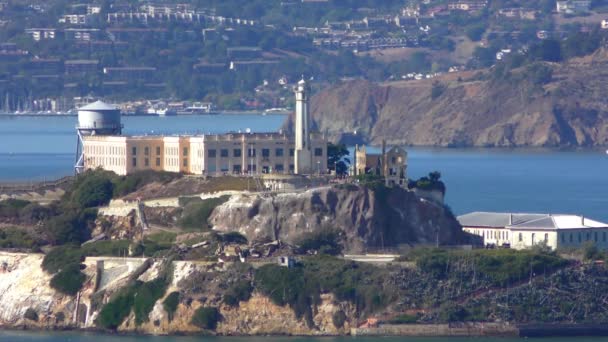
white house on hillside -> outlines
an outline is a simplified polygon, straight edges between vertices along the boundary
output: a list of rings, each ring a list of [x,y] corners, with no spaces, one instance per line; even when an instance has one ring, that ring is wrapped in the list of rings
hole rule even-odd
[[[579,215],[553,214],[513,213],[478,212],[474,212],[459,216],[458,220],[463,227],[464,231],[482,237],[484,245],[507,246],[517,249],[523,249],[544,243],[552,249],[561,248],[578,248],[586,243],[591,242],[601,249],[608,249],[608,224],[589,219]]]

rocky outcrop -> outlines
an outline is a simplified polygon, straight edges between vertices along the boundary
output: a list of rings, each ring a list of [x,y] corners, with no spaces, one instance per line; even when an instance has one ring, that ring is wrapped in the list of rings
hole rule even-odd
[[[62,320],[57,319],[60,312],[70,314],[74,309],[74,299],[59,294],[49,286],[51,276],[43,272],[40,266],[44,256],[37,254],[8,253],[0,252],[0,303],[0,326],[17,327],[26,326],[40,328],[50,328],[69,325],[70,321],[67,317]],[[27,310],[37,314],[37,320],[25,318]]]
[[[392,188],[375,191],[368,188],[354,185],[327,187],[301,192],[267,195],[243,193],[232,197],[213,211],[209,221],[217,231],[238,231],[247,237],[250,241],[268,238],[294,244],[306,233],[330,229],[335,229],[343,234],[345,250],[350,253],[362,252],[369,248],[394,247],[401,244],[435,243],[438,238],[441,244],[455,244],[467,241],[467,237],[451,213],[444,207],[416,196],[413,192],[398,188]]]
[[[552,72],[552,79],[546,84],[533,83],[528,69],[514,70],[509,77],[498,78],[489,71],[476,74],[468,73],[448,75],[431,80],[393,82],[382,84],[375,84],[361,80],[342,83],[319,93],[311,101],[312,116],[320,132],[328,132],[333,139],[351,143],[369,143],[379,145],[384,138],[390,144],[433,146],[481,146],[502,147],[525,146],[608,146],[608,102],[603,94],[608,78],[608,54],[602,50],[591,57],[572,60],[563,64],[545,64]],[[444,89],[432,95],[433,83]]]

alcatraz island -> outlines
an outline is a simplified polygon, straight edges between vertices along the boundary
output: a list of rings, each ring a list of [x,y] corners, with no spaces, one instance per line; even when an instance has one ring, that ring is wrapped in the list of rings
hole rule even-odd
[[[382,146],[381,154],[368,153],[365,146],[357,146],[352,157],[346,146],[329,142],[309,125],[309,83],[303,79],[295,86],[296,108],[292,131],[265,133],[233,133],[193,136],[125,136],[118,109],[101,101],[79,109],[76,176],[32,186],[2,186],[0,208],[0,323],[3,328],[97,330],[107,332],[160,334],[275,335],[384,335],[433,336],[587,334],[606,334],[608,275],[605,265],[608,225],[581,216],[475,212],[457,218],[443,202],[446,188],[438,171],[416,180],[407,179],[407,154],[403,148]]]

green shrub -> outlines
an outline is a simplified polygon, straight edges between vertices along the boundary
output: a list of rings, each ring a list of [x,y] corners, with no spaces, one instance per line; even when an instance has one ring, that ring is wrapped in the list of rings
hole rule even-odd
[[[170,321],[172,320],[175,312],[176,311],[179,304],[180,297],[180,293],[176,291],[171,293],[167,296],[163,302],[163,307],[166,312],[167,312],[169,320]]]
[[[388,321],[389,324],[412,324],[417,323],[418,319],[418,316],[414,315],[405,314],[401,314],[401,315],[395,317]]]
[[[128,240],[106,240],[102,241],[97,241],[85,244],[81,246],[82,251],[83,255],[90,256],[125,256],[126,252],[128,252],[130,241]]]
[[[479,41],[482,37],[486,29],[486,26],[482,24],[474,24],[466,28],[466,33],[467,37],[473,41]]]
[[[112,198],[113,192],[112,173],[101,171],[92,171],[79,176],[71,190],[70,195],[71,203],[80,208],[85,208],[94,207],[107,204]]]
[[[81,272],[80,268],[80,264],[75,263],[71,263],[63,268],[63,269],[53,276],[50,283],[50,286],[58,291],[68,295],[74,295],[78,293],[82,287],[86,278],[85,274]]]
[[[358,312],[362,317],[386,306],[394,298],[394,289],[384,285],[388,275],[387,271],[371,265],[341,260],[330,256],[317,256],[305,259],[300,266],[293,268],[282,267],[272,264],[265,265],[255,270],[254,279],[254,288],[270,298],[273,303],[282,306],[289,304],[294,310],[297,317],[303,317],[312,325],[312,307],[320,302],[320,293],[334,293],[339,300],[349,301],[358,307]]]
[[[137,287],[134,297],[133,308],[135,315],[135,321],[137,325],[148,322],[148,317],[155,304],[165,293],[167,286],[165,279],[160,277],[152,281],[144,283]]]
[[[143,256],[149,257],[153,257],[158,256],[160,251],[161,252],[166,251],[172,248],[173,244],[171,243],[158,243],[153,241],[147,240],[146,239],[143,243],[143,247],[142,252]],[[141,255],[138,253],[136,253],[136,255]]]
[[[439,310],[439,317],[441,321],[448,322],[462,322],[466,321],[469,314],[465,308],[457,304],[452,303],[448,303],[441,306]]]
[[[147,170],[141,171],[122,177],[118,177],[114,179],[113,195],[115,198],[124,196],[140,189],[146,185],[155,182],[166,183],[181,177],[179,173],[162,172]]]
[[[218,309],[214,307],[199,307],[195,312],[192,318],[191,323],[196,326],[203,329],[211,330],[215,330],[220,319],[220,315]]]
[[[169,260],[161,269],[158,276],[155,280],[148,282],[134,281],[114,295],[112,299],[102,308],[96,321],[97,326],[107,329],[115,329],[120,325],[133,309],[135,316],[135,323],[139,325],[149,320],[149,314],[152,310],[156,302],[163,296],[170,281],[170,277],[172,273],[171,263]]]
[[[148,257],[157,256],[157,252],[167,250],[171,248],[173,244],[159,244],[153,241],[147,240],[141,241],[137,243],[133,243],[128,240],[108,240],[85,244],[81,247],[87,256],[124,256],[128,254],[135,257],[138,256],[144,256]]]
[[[169,232],[158,232],[158,233],[147,235],[146,238],[147,240],[155,242],[159,244],[172,244],[174,243],[177,236],[177,233]]]
[[[37,313],[34,309],[30,308],[29,308],[25,311],[24,315],[24,319],[25,318],[32,321],[38,321],[39,318]]]
[[[436,99],[440,97],[445,91],[447,88],[447,86],[437,81],[435,81],[432,83],[431,94],[431,99],[435,100]]]
[[[230,286],[224,294],[223,301],[226,304],[230,306],[238,306],[239,302],[249,300],[250,299],[253,288],[250,281],[244,280],[240,280]]]
[[[42,268],[47,272],[51,274],[57,273],[67,266],[74,264],[79,264],[84,260],[81,249],[77,247],[72,245],[67,245],[63,246],[56,247],[46,254],[43,260],[42,264]]]
[[[26,248],[31,249],[39,246],[42,242],[35,238],[30,234],[22,229],[14,227],[11,227],[0,230],[0,248]]]
[[[415,181],[411,180],[408,184],[408,187],[412,189],[416,188],[421,190],[432,191],[439,191],[445,194],[446,188],[444,183],[440,180],[441,176],[441,172],[435,171],[434,172],[430,172],[428,176],[422,177]]]
[[[297,304],[299,296],[306,296],[304,273],[302,267],[292,268],[283,267],[273,264],[268,264],[258,268],[255,272],[255,288],[264,294],[270,297],[273,303],[282,306],[289,304]]]
[[[303,267],[307,281],[306,288],[323,293],[330,292],[335,294],[340,301],[349,301],[357,305],[359,314],[364,316],[384,307],[391,302],[394,296],[394,289],[385,285],[388,274],[387,270],[369,264],[365,264],[348,261],[329,256],[318,256],[304,259]],[[318,301],[318,294],[313,295],[313,302]]]
[[[299,246],[299,250],[302,254],[308,251],[316,251],[321,254],[334,255],[339,255],[342,251],[342,247],[340,243],[340,233],[336,230],[319,230],[317,231],[303,234],[303,235],[296,244]]]
[[[211,198],[199,201],[192,201],[185,206],[181,217],[178,222],[178,226],[188,229],[207,230],[212,227],[208,224],[208,219],[214,209],[218,206],[226,202],[231,196],[222,196],[218,198]]]
[[[8,199],[0,201],[0,217],[5,218],[18,218],[21,210],[31,203],[28,201],[16,199]]]
[[[220,237],[219,238],[222,242],[227,243],[247,244],[248,242],[247,238],[238,232],[229,232],[218,236]]]
[[[602,259],[603,255],[597,247],[593,242],[586,242],[583,246],[583,259],[586,260],[595,260]]]
[[[56,206],[44,206],[37,203],[31,203],[26,206],[19,211],[19,216],[20,221],[33,224],[50,219],[52,217],[58,215]]]
[[[134,302],[134,295],[136,290],[137,284],[135,284],[122,289],[116,294],[113,297],[101,310],[96,320],[96,325],[102,328],[114,330],[121,325],[124,320],[130,313]]]
[[[334,326],[339,329],[343,327],[345,322],[347,318],[345,314],[342,310],[338,310],[340,311],[336,311],[332,316],[332,321]]]
[[[478,277],[484,277],[489,282],[497,286],[502,286],[525,279],[534,273],[541,273],[545,271],[552,271],[565,266],[569,263],[555,254],[541,250],[520,250],[506,249],[463,251],[456,250],[452,251],[437,249],[418,250],[415,258],[418,268],[423,272],[438,278],[445,278],[457,267],[461,265],[473,265]]]
[[[87,240],[89,233],[86,220],[82,221],[83,213],[72,212],[68,212],[52,218],[45,225],[45,230],[49,240],[52,244],[57,245],[68,243],[80,243]]]

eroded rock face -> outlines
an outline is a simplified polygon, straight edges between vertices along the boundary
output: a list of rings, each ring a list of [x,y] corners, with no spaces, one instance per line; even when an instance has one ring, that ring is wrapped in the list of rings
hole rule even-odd
[[[254,194],[241,194],[232,196],[229,201],[215,208],[209,220],[216,231],[239,231],[251,241],[262,238],[278,239],[288,243],[296,243],[303,234],[324,229],[335,229],[344,233],[346,251],[350,253],[362,252],[369,248],[395,246],[408,243],[435,243],[438,237],[440,242],[453,244],[463,242],[467,239],[453,215],[442,206],[417,197],[414,193],[400,188],[394,188],[384,193],[378,193],[364,187],[349,186],[320,188],[303,192],[281,194],[264,197]]]
[[[141,226],[138,222],[135,210],[131,210],[126,216],[114,215],[101,215],[96,219],[94,228],[91,234],[95,236],[103,233],[104,234],[111,239],[131,239],[139,233],[141,232]]]

